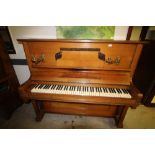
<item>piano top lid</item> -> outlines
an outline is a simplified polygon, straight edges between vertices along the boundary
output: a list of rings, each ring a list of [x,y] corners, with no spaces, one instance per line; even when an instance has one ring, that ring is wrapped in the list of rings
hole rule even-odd
[[[93,39],[51,39],[45,38],[47,39],[35,38],[24,38],[26,39],[22,38],[24,39],[17,39],[17,40],[19,43],[24,42],[49,42],[47,41],[51,42],[49,41],[56,42],[68,42],[72,43],[70,42],[74,43],[78,42],[78,43],[82,42],[80,43],[118,43],[129,44],[133,43],[131,44],[140,44],[138,43],[145,44],[150,42],[146,41],[140,41],[136,40],[138,41],[120,40],[109,40]]]

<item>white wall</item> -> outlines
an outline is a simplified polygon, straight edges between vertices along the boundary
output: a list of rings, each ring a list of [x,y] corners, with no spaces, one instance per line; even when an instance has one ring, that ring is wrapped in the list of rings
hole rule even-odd
[[[43,38],[56,39],[56,27],[54,26],[10,26],[9,29],[10,34],[13,42],[16,53],[17,54],[11,54],[9,55],[11,59],[26,59],[25,56],[24,50],[22,44],[19,44],[17,41],[17,39],[28,38]],[[20,83],[21,84],[25,82],[30,76],[30,72],[28,66],[22,65],[14,65],[14,68],[17,75],[18,79]],[[128,30],[128,26],[116,26],[115,29],[115,33],[114,40],[125,40],[127,35]]]
[[[29,79],[30,75],[30,73],[29,69],[27,65],[13,65],[15,71],[18,79],[19,83],[22,84]]]
[[[128,26],[117,26],[116,25],[115,30],[114,40],[126,40],[126,38],[128,31]]]

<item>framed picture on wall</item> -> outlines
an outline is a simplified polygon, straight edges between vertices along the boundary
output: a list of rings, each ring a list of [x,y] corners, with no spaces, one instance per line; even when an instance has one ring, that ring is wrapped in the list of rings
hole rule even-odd
[[[114,38],[115,26],[56,26],[56,34],[58,39],[112,39]]]
[[[0,26],[0,35],[2,38],[4,42],[5,47],[5,51],[6,50],[8,54],[16,54],[12,41],[9,31],[7,26]]]

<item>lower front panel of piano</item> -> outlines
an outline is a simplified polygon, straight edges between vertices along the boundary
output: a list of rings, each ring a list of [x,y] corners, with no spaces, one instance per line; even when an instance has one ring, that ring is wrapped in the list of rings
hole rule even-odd
[[[55,113],[68,114],[77,115],[94,116],[111,117],[115,118],[116,124],[117,127],[122,128],[123,126],[123,121],[125,117],[126,113],[128,109],[128,106],[118,105],[102,105],[92,104],[72,103],[60,102],[44,101],[32,100],[32,103],[34,107],[36,114],[36,121],[41,121],[45,113]]]
[[[70,114],[82,115],[93,116],[99,116],[110,117],[114,117],[116,113],[117,107],[118,106],[104,105],[95,105],[89,104],[69,103],[53,102],[44,102],[43,109],[45,110],[43,111],[55,113]]]

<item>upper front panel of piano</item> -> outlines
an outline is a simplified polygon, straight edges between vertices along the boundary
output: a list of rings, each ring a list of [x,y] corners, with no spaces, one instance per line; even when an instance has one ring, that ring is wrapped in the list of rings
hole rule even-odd
[[[125,83],[129,83],[131,79],[138,61],[143,44],[139,42],[114,41],[108,41],[86,40],[24,40],[19,40],[23,43],[27,59],[32,75],[36,75],[35,73],[39,71],[43,71],[42,73],[47,70],[51,72],[51,69],[61,77],[69,74],[62,75],[62,71],[66,73],[66,71],[69,73],[69,70],[76,70],[76,74],[82,78],[85,76],[89,79],[93,78],[95,79],[94,75],[97,75],[100,71],[105,74],[107,73],[114,77],[117,76],[116,79],[121,75],[125,75],[126,81]],[[89,77],[88,75],[88,71],[94,73],[96,73]],[[104,79],[104,77],[98,79]]]

